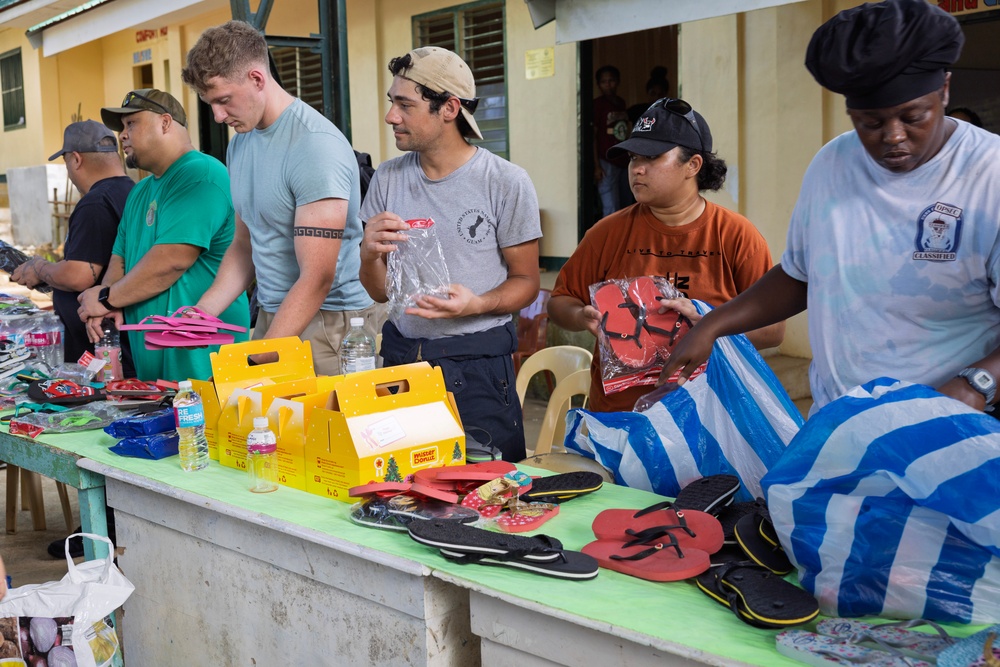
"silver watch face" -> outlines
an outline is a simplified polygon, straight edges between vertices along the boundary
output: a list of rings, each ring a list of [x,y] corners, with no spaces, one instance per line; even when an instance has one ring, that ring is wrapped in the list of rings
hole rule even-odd
[[[983,392],[986,392],[993,388],[994,382],[989,373],[982,370],[979,370],[971,375],[970,379],[974,385],[976,387]]]

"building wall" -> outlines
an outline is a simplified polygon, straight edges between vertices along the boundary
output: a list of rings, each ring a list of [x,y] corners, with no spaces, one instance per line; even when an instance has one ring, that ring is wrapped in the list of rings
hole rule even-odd
[[[59,144],[58,140],[49,141],[45,131],[45,117],[48,110],[42,105],[42,96],[43,66],[38,55],[24,36],[24,31],[16,29],[0,29],[0,53],[5,53],[19,47],[21,51],[23,72],[25,111],[26,123],[24,127],[7,131],[0,130],[0,174],[12,167],[27,166],[42,164],[47,156],[56,150]],[[56,146],[47,152],[45,147],[50,145]],[[44,80],[49,81],[51,76],[46,76]]]

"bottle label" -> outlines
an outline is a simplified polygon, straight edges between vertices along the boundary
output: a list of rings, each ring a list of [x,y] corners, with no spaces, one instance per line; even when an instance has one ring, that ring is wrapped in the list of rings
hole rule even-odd
[[[347,374],[360,371],[373,370],[376,368],[376,362],[375,357],[358,357],[353,360],[346,362],[346,367],[341,371]]]
[[[176,424],[178,428],[182,428],[204,426],[205,422],[203,404],[199,404],[180,406],[175,406],[175,410]]]

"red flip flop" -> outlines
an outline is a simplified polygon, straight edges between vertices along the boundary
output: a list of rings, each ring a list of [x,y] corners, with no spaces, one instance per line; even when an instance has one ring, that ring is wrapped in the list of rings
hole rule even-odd
[[[489,481],[516,471],[516,467],[513,463],[502,461],[488,461],[458,466],[450,466],[446,468],[437,469],[436,479],[442,481]]]
[[[525,532],[535,530],[559,513],[559,505],[548,503],[525,503],[514,499],[508,506],[510,510],[499,515],[496,519],[497,526],[505,532],[512,533]]]
[[[665,298],[651,277],[641,277],[632,281],[629,286],[629,296],[634,302],[642,304],[645,310],[645,319],[643,326],[652,338],[662,357],[668,357],[681,338],[692,326],[690,319],[675,310],[669,309],[663,313],[659,311]]]
[[[368,496],[389,497],[398,495],[409,490],[412,485],[408,483],[390,482],[376,482],[349,488],[349,497],[364,497]]]
[[[458,494],[425,485],[418,482],[413,482],[410,486],[406,493],[409,495],[441,501],[448,503],[457,504],[459,500]]]
[[[597,560],[601,567],[646,580],[662,582],[669,581],[677,581],[694,577],[708,570],[710,566],[709,554],[701,550],[690,548],[682,550],[675,539],[665,539],[648,543],[611,540],[598,540],[585,545],[581,551]]]
[[[667,501],[640,510],[616,509],[603,510],[595,518],[591,526],[597,540],[615,540],[622,542],[634,539],[640,535],[651,535],[654,530],[663,529],[676,536],[679,546],[684,549],[692,548],[702,550],[709,554],[719,551],[724,543],[724,533],[720,522],[712,515],[695,510],[677,510]]]
[[[612,353],[622,365],[632,368],[645,368],[656,360],[656,348],[651,336],[643,327],[645,312],[643,307],[627,299],[618,286],[612,282],[599,288],[594,294],[594,306],[601,314],[600,329],[604,334]]]

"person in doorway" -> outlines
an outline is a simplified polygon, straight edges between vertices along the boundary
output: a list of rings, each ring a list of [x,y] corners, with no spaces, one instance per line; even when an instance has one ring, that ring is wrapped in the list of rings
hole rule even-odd
[[[882,376],[934,386],[940,392],[982,411],[996,402],[996,379],[1000,373],[1000,234],[995,211],[1000,195],[1000,137],[946,116],[950,78],[947,68],[958,59],[965,39],[957,19],[923,0],[893,0],[864,5],[842,12],[815,31],[807,51],[806,66],[821,85],[844,96],[854,130],[836,138],[821,149],[808,168],[790,224],[787,246],[779,264],[744,294],[707,315],[679,344],[660,379],[680,368],[683,377],[708,357],[715,338],[784,319],[808,308],[810,340],[814,357],[809,372],[815,411],[854,387]]]
[[[970,109],[965,107],[956,107],[947,111],[948,116],[959,119],[972,124],[977,127],[982,128],[983,124],[981,119],[977,113]]]
[[[593,102],[593,116],[595,156],[594,180],[597,185],[602,209],[602,216],[607,216],[621,208],[619,189],[623,170],[627,163],[622,155],[608,157],[609,149],[627,138],[629,125],[625,100],[617,95],[617,89],[620,82],[620,71],[615,67],[607,64],[598,69],[595,75],[596,82],[601,93]]]
[[[216,121],[230,126],[238,133],[229,144],[227,160],[236,215],[236,234],[214,283],[199,300],[198,307],[212,314],[219,312],[245,291],[256,275],[259,309],[254,338],[299,337],[310,342],[317,374],[340,374],[339,349],[352,317],[362,317],[373,332],[381,323],[382,309],[375,306],[358,279],[362,227],[358,212],[361,202],[357,159],[349,142],[337,127],[309,105],[285,91],[271,75],[267,44],[263,35],[245,21],[231,21],[205,31],[188,54],[182,77],[213,110]]]
[[[149,171],[152,175],[141,180],[128,196],[107,270],[101,284],[80,293],[78,314],[87,324],[91,341],[99,340],[101,320],[112,316],[120,326],[124,319],[133,324],[150,315],[171,315],[193,304],[217,275],[220,262],[233,237],[234,217],[225,168],[217,159],[194,150],[186,126],[187,118],[181,103],[168,93],[155,89],[142,89],[128,92],[120,107],[101,109],[103,123],[119,133],[128,166]],[[212,375],[209,354],[219,347],[146,349],[142,332],[129,331],[132,353],[138,379],[150,381],[158,380],[207,379]],[[249,308],[244,295],[219,315],[225,322],[246,327],[249,323]],[[236,340],[245,339],[245,334],[236,334]]]
[[[433,218],[452,281],[449,298],[422,297],[400,317],[391,316],[383,328],[382,355],[387,366],[424,360],[442,369],[448,390],[453,392],[465,430],[499,449],[507,461],[525,458],[525,443],[520,402],[515,389],[512,353],[517,350],[516,328],[510,316],[535,300],[539,290],[538,241],[541,235],[537,196],[526,171],[469,142],[481,136],[473,114],[477,104],[474,76],[466,63],[456,53],[436,47],[421,47],[389,62],[394,79],[388,92],[390,107],[384,121],[392,126],[397,148],[408,153],[379,165],[360,213],[367,224],[361,249],[361,280],[375,301],[386,302],[386,255],[406,240],[407,219]]]
[[[700,193],[723,186],[728,166],[713,151],[711,132],[705,118],[684,101],[664,98],[654,103],[638,120],[629,139],[613,147],[610,152],[629,155],[629,180],[637,203],[599,221],[586,235],[560,272],[547,307],[551,322],[570,331],[588,331],[597,337],[603,315],[590,304],[589,286],[606,280],[653,275],[666,276],[686,298],[663,301],[663,309],[675,309],[693,321],[701,319],[690,299],[698,299],[718,306],[747,289],[772,267],[771,255],[764,237],[745,217],[706,200]],[[637,399],[651,390],[650,386],[637,386],[607,395],[602,387],[601,360],[596,348],[591,368],[592,381],[588,409],[603,412],[632,410]],[[748,334],[757,348],[775,347],[783,339],[784,323],[777,323]]]
[[[69,219],[62,260],[51,262],[42,257],[34,257],[16,269],[10,277],[13,281],[30,288],[40,284],[52,286],[53,309],[64,325],[64,357],[67,362],[76,362],[86,352],[94,353],[94,347],[78,314],[78,296],[82,291],[100,283],[107,269],[127,197],[134,185],[133,181],[125,174],[114,133],[102,124],[92,120],[71,123],[65,128],[62,148],[50,157],[49,162],[62,156],[70,180],[82,196],[74,207]],[[125,378],[135,376],[127,338],[122,340],[122,367]]]
[[[627,110],[629,121],[629,126],[632,127],[652,103],[669,95],[669,79],[667,75],[668,69],[662,66],[654,66],[650,73],[650,77],[647,81],[645,89],[646,93],[646,100],[640,103],[630,106]]]

